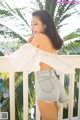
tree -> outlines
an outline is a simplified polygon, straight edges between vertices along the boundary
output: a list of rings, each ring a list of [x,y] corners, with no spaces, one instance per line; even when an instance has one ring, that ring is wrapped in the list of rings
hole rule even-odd
[[[56,4],[56,0],[46,0],[44,1],[40,0],[36,0],[33,2],[32,0],[31,4],[32,4],[36,7],[32,8],[27,7],[21,8],[16,8],[16,6],[13,10],[6,2],[2,1],[1,0],[0,4],[2,8],[0,11],[1,16],[0,17],[1,35],[2,39],[4,39],[4,38],[13,40],[14,39],[18,41],[19,43],[21,40],[22,44],[26,42],[27,37],[31,34],[31,31],[30,26],[27,21],[29,20],[27,19],[24,11],[26,10],[27,11],[32,12],[35,8],[40,9],[44,9],[48,11],[51,15],[54,20],[58,31],[60,32],[61,27],[65,25],[65,28],[68,23],[63,23],[65,19],[69,18],[70,17],[74,14],[79,14],[79,11],[78,11],[74,8],[78,5],[76,4]],[[66,41],[72,41],[70,40],[73,39],[74,35],[76,36],[75,39],[76,37],[75,41],[78,39],[76,38],[80,38],[80,32],[79,32],[77,31],[80,31],[80,30],[76,31],[73,32],[63,38],[64,40],[64,46],[66,46]],[[8,19],[11,24],[11,26],[8,25],[10,24],[4,24],[8,22]],[[73,45],[71,45],[70,49],[74,49]],[[69,35],[69,39],[64,39],[68,37]],[[73,3],[76,0],[72,0]],[[21,31],[24,31],[24,34],[22,34],[23,32]],[[77,55],[77,52],[75,48],[76,53]],[[4,17],[4,22],[3,20]],[[62,55],[64,52],[63,50],[63,52]],[[77,33],[78,32],[78,35],[77,34]],[[67,42],[69,43],[71,42]],[[14,23],[16,24],[13,24]],[[20,24],[17,24],[18,23]],[[66,53],[67,55],[67,52]]]
[[[64,21],[65,20],[75,14],[75,13],[79,15],[80,13],[80,12],[75,9],[75,6],[76,8],[77,4],[56,4],[56,0],[45,0],[44,3],[44,5],[42,1],[43,0],[35,0],[39,6],[39,9],[44,9],[48,11],[51,15],[54,20],[58,31],[60,32],[62,26],[65,26],[65,28],[68,23],[63,24],[65,23],[63,23]],[[75,54],[80,54],[80,52],[77,47],[80,46],[80,44],[78,41],[78,46],[75,45],[77,44],[72,43],[78,40],[79,42],[80,40],[80,28],[78,28],[78,29],[71,33],[66,36],[64,36],[64,46],[60,53],[61,54],[67,54],[67,51],[69,55],[70,54],[72,53],[73,55],[75,50]],[[69,53],[68,47],[72,52]],[[72,0],[72,2],[75,2],[75,0]],[[72,39],[75,38],[75,39],[73,42]],[[63,1],[61,0],[60,0],[61,2]],[[66,43],[67,41],[67,45]],[[34,3],[35,5],[35,2]]]
[[[29,11],[31,12],[36,8],[40,9],[44,9],[48,11],[51,15],[52,17],[55,21],[56,26],[58,31],[60,32],[60,28],[64,25],[66,25],[69,23],[63,24],[63,21],[72,15],[76,13],[78,13],[76,14],[80,13],[73,8],[77,5],[73,4],[60,4],[62,5],[56,4],[56,0],[44,0],[46,1],[40,0],[35,0],[33,3],[33,0],[31,4],[34,4],[35,8],[24,7],[25,8],[16,8],[16,6],[13,10],[6,2],[2,1],[0,1],[0,5],[2,8],[0,11],[0,26],[1,30],[0,35],[2,38],[3,39],[9,39],[13,40],[14,39],[20,41],[21,41],[22,44],[24,44],[27,37],[30,35],[31,31],[29,24],[28,24],[26,16],[24,11],[27,10],[25,11]],[[64,37],[64,42],[65,48],[64,46],[61,52],[61,54],[65,53],[66,55],[68,50],[68,54],[72,54],[73,52],[73,48],[76,52],[76,54],[80,53],[78,49],[80,47],[78,46],[77,48],[77,43],[72,42],[72,43],[69,44],[68,42],[67,47],[65,43],[68,41],[72,41],[70,40],[75,37],[76,38],[75,41],[80,37],[80,31],[75,30],[77,31],[76,32],[72,32],[72,33]],[[36,99],[32,100],[33,95],[32,98],[30,95],[30,106],[29,104],[30,108],[31,108],[34,103],[34,100]],[[29,83],[30,87],[31,88],[28,90],[32,90],[35,88],[32,86],[34,86],[34,80],[32,85],[32,82]],[[16,106],[17,113],[18,112],[22,112],[17,109],[20,107]],[[69,10],[73,9],[74,9],[71,13]],[[19,89],[16,88],[18,93]],[[11,26],[9,26],[9,24],[10,22],[11,24]],[[20,84],[19,83],[17,87],[19,87]],[[24,33],[21,32],[24,31]],[[31,89],[32,87],[34,88],[32,89]],[[7,23],[8,23],[8,24],[4,24]],[[17,98],[16,101],[17,103]],[[9,20],[9,23],[8,22]],[[22,83],[21,84],[22,86]]]

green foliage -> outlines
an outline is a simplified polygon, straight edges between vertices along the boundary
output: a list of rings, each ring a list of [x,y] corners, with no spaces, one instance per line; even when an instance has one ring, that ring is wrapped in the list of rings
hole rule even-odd
[[[65,26],[65,28],[68,23],[66,22],[65,24],[63,23],[64,21],[65,20],[70,17],[76,13],[77,14],[80,12],[78,11],[74,8],[78,5],[76,4],[56,4],[56,0],[45,0],[44,3],[45,1],[45,6],[42,7],[49,12],[54,20],[56,25],[57,30],[60,31],[60,28],[65,25]],[[68,41],[74,38],[75,38],[75,41],[77,41],[77,38],[80,38],[80,28],[78,28],[78,29],[68,35],[63,38],[64,42],[64,47],[60,50],[59,54],[80,54],[80,52],[78,46],[77,47],[74,43],[73,45],[73,42],[70,43],[69,41],[66,47],[66,42],[64,41]],[[37,4],[39,2],[36,0]],[[41,2],[41,1],[42,0],[38,1]],[[40,6],[39,8],[41,9]],[[71,0],[73,1],[75,0]],[[67,47],[69,48],[66,48]]]
[[[73,112],[73,116],[77,116],[78,110],[78,104],[79,90],[79,84],[80,80],[79,82],[80,78],[80,69],[76,69],[75,72],[74,86],[74,101]],[[66,74],[64,83],[65,89],[66,90],[68,97],[69,95],[69,89],[70,79],[68,74],[67,76]],[[63,118],[68,118],[68,105],[67,105],[65,106],[64,107],[63,113],[64,112]]]
[[[76,33],[74,32],[64,37],[64,39],[65,41],[71,39],[76,38],[80,38],[80,33]]]
[[[0,56],[4,56],[2,52],[0,50]]]
[[[16,79],[15,84],[15,109],[16,111],[15,112],[16,120],[23,120],[23,86],[22,73],[16,73],[15,76],[15,81]],[[30,110],[33,106],[36,100],[35,92],[34,87],[35,82],[34,81],[34,73],[30,73],[29,76],[29,80],[28,78],[29,84],[28,83],[29,87],[28,96],[29,96],[28,98],[29,106],[28,104]],[[3,104],[1,108],[2,111],[6,112],[6,110],[9,114],[9,119],[7,120],[10,120],[10,108],[9,110],[10,102],[8,97]],[[4,81],[9,82],[7,80]],[[9,86],[9,83],[8,84]]]
[[[29,76],[29,82],[28,80],[29,85],[28,83],[29,87],[29,91],[28,94],[29,92],[28,96],[29,94],[28,100],[30,104],[29,105],[29,109],[32,108],[32,107],[34,104],[36,100],[35,89],[34,91],[35,88],[34,87],[35,85],[34,76],[35,78],[34,73],[31,73]]]
[[[4,10],[0,10],[0,15],[9,15],[8,12],[9,11]]]
[[[0,48],[7,49],[11,49],[9,50],[15,51],[20,48],[20,45],[21,47],[24,43],[20,41],[16,41],[10,42],[6,41],[8,42],[0,42]],[[0,56],[4,56],[4,55],[0,50]]]
[[[62,53],[73,55],[80,55],[80,41],[78,40],[74,41],[76,42],[71,42],[65,45],[62,50],[60,50],[61,53],[64,54]]]
[[[54,14],[57,6],[56,1],[57,0],[45,0],[45,10],[46,10],[50,13],[53,18],[54,18]]]
[[[2,9],[0,11],[0,35],[4,35],[0,38],[4,39],[3,38],[6,40],[7,39],[17,39],[24,42],[24,44],[27,36],[27,28],[31,29],[30,28],[29,24],[28,24],[26,19],[25,18],[23,13],[22,15],[22,9],[17,8],[13,9],[8,5],[6,1],[1,1],[0,4],[1,2],[1,7]],[[25,29],[26,34],[25,35],[21,34],[21,31],[19,34],[20,29],[22,32],[22,29]],[[9,23],[6,22],[10,21],[10,26]],[[21,27],[18,29],[16,28]],[[15,22],[15,26],[14,24]],[[20,26],[19,24],[20,22]]]
[[[4,43],[0,43],[0,47],[4,46],[3,47],[3,48],[7,47],[8,48],[12,48],[14,52],[17,48],[18,48],[23,44],[25,43],[26,38],[29,34],[28,32],[30,29],[29,25],[27,21],[27,18],[25,18],[24,13],[23,11],[22,13],[22,9],[18,9],[18,8],[13,9],[5,2],[6,5],[3,4],[4,0],[3,2],[0,2],[0,5],[4,7],[2,8],[4,9],[0,10],[0,32],[1,37],[2,39],[2,35],[5,40],[7,39],[12,39],[10,40],[16,39],[20,41],[21,42],[17,42],[7,43],[9,42]],[[35,5],[40,9],[44,9],[48,11],[51,15],[55,21],[55,22],[58,32],[60,29],[64,24],[62,24],[62,22],[76,12],[77,13],[79,12],[75,10],[71,13],[68,11],[72,9],[70,8],[75,8],[76,5],[74,3],[73,5],[69,4],[59,5],[55,4],[56,0],[44,0],[46,1],[38,0],[34,0],[37,2],[33,5],[35,6]],[[16,116],[16,120],[22,120],[23,118],[23,88],[22,73],[18,73],[17,75],[16,73],[15,90],[15,98]],[[77,40],[76,42],[72,42],[64,46],[61,52],[61,54],[80,54],[80,44]],[[34,75],[32,72],[29,76],[29,99],[28,97],[29,105],[29,110],[32,107],[35,102],[35,98],[34,83]],[[77,31],[65,37],[64,38],[65,41],[67,41],[73,38],[75,38],[80,37],[80,29],[77,30]],[[6,112],[10,113],[9,104],[9,97],[4,103],[1,109],[3,110],[1,111],[8,111]],[[15,19],[16,21],[14,27],[12,27],[5,23],[8,21],[12,20],[14,24]],[[26,31],[26,34],[22,34],[15,30],[14,28],[15,26],[21,30]],[[75,99],[77,102],[77,96],[76,89],[78,92],[77,87],[77,83],[74,84],[76,84],[75,95]],[[68,76],[66,76],[65,79],[65,84],[69,83],[68,82]],[[68,93],[68,89],[66,85],[65,88],[67,89],[67,93]],[[9,87],[5,85],[5,84],[3,85],[7,87]],[[0,53],[1,56],[3,54],[1,53]],[[43,2],[45,3],[43,6]],[[33,8],[30,9],[34,10]],[[22,22],[19,22],[20,20]],[[20,25],[20,29],[19,27]],[[8,119],[10,120],[10,118]],[[25,9],[26,11],[26,8]],[[19,26],[18,24],[19,23]]]

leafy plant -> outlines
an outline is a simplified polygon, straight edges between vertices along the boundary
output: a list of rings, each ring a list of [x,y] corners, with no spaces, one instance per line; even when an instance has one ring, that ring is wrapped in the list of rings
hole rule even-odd
[[[16,113],[15,111],[16,120],[23,120],[23,86],[22,73],[16,73],[16,79],[15,94],[15,107]],[[29,105],[29,111],[31,107],[32,108],[35,102],[36,98],[35,97],[34,82],[34,73],[30,73],[32,74],[29,74],[29,81],[28,79],[29,83],[29,90],[28,95],[29,95],[28,99]],[[10,105],[9,96],[4,102],[1,108],[2,111],[7,112],[8,112],[9,116],[8,114],[9,117],[8,120],[10,120],[10,111],[9,107]],[[7,83],[7,80],[6,81]]]

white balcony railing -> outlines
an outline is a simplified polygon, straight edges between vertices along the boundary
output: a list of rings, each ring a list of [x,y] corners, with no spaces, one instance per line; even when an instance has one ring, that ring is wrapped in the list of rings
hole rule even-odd
[[[21,69],[18,71],[15,69],[13,67],[9,61],[9,57],[5,56],[7,57],[0,57],[0,72],[9,72],[9,77],[10,77],[9,81],[10,97],[10,120],[15,120],[15,84],[14,79],[15,75],[14,77],[14,72],[21,72],[22,71],[23,73],[23,120],[28,120],[28,72],[24,70],[24,71],[21,70]],[[70,99],[69,104],[68,115],[68,119],[66,120],[80,120],[80,85],[79,86],[78,105],[78,114],[77,118],[73,118],[73,105],[74,99],[73,101],[74,96],[73,98],[74,94],[74,79],[75,79],[74,75],[71,74],[70,77],[69,93]],[[62,59],[66,61],[74,67],[75,68],[73,69],[80,68],[80,56],[73,55],[67,56],[68,55],[64,55],[60,57],[64,58]],[[62,118],[63,114],[63,109],[62,107],[59,113],[59,120],[60,120],[64,119]],[[64,85],[64,75],[63,73],[60,77],[62,85],[63,83]],[[37,117],[36,120],[40,120],[40,115],[38,109],[36,113]],[[80,84],[80,80],[79,79],[79,84]]]

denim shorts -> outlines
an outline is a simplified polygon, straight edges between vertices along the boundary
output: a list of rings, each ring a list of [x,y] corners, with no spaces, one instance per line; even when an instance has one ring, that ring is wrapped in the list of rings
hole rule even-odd
[[[59,104],[57,105],[63,105],[61,104],[68,101],[68,99],[66,95],[65,90],[61,83],[60,82],[60,81],[56,75],[55,71],[53,70],[41,70],[43,71],[39,71],[35,72],[35,89],[37,97],[37,100],[41,100],[46,102],[50,102],[55,101]]]

